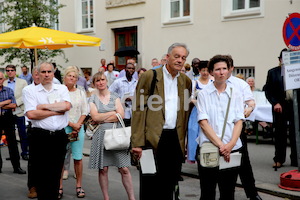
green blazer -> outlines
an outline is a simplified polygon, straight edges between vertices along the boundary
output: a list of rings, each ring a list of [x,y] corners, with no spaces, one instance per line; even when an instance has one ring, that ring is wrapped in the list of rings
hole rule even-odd
[[[163,67],[156,69],[157,73],[156,84],[154,91],[154,95],[160,96],[162,101],[155,104],[152,104],[153,108],[162,108],[157,110],[151,109],[147,106],[146,106],[148,98],[150,92],[151,84],[153,77],[153,70],[148,70],[147,72],[143,73],[139,80],[136,88],[134,101],[132,118],[131,125],[131,134],[132,132],[131,141],[132,147],[152,147],[156,151],[158,144],[163,128],[165,121],[165,105],[164,90]],[[178,91],[178,95],[180,99],[180,108],[177,112],[177,116],[176,127],[181,148],[184,156],[185,154],[185,139],[186,135],[188,118],[190,110],[189,107],[190,102],[184,102],[184,92],[187,100],[191,95],[191,80],[184,74],[180,73],[177,82]],[[157,102],[157,97],[152,100]]]

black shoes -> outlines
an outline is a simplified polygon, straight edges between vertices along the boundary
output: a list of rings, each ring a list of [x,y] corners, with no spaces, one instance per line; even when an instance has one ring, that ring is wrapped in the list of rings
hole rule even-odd
[[[19,167],[20,168],[14,169],[13,173],[22,174],[26,174],[26,171]]]
[[[29,160],[29,156],[26,154],[24,155],[22,155],[22,159],[28,161]]]
[[[256,197],[251,197],[250,200],[262,200],[262,198],[258,195],[254,196]]]

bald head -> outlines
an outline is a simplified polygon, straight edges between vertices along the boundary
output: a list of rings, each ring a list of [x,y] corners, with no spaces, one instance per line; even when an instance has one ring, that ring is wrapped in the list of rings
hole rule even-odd
[[[3,83],[5,79],[4,76],[3,72],[0,71],[0,88],[4,87],[3,86]]]

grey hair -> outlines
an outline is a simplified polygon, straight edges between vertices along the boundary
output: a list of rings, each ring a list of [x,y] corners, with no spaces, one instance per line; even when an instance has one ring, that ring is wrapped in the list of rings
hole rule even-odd
[[[255,82],[255,78],[253,77],[248,77],[246,80],[247,83],[249,81],[247,80],[253,79]]]
[[[37,70],[38,71],[37,67],[38,68],[39,67],[35,66],[32,68],[32,73]]]
[[[173,43],[168,49],[168,54],[170,54],[175,47],[182,47],[186,49],[187,51],[187,57],[189,54],[189,49],[188,49],[186,44],[182,43]]]
[[[50,65],[52,68],[52,72],[54,72],[54,67],[52,63],[48,62],[42,62],[39,64],[38,65],[36,68],[40,74],[41,71],[40,70],[42,65]]]

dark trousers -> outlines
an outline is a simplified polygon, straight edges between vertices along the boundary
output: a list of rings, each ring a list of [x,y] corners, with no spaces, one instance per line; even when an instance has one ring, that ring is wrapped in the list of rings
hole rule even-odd
[[[273,159],[275,163],[276,162],[284,163],[286,160],[286,156],[287,140],[288,134],[289,132],[289,136],[291,151],[290,158],[293,165],[297,165],[297,158],[296,141],[295,134],[294,117],[293,106],[292,101],[286,101],[282,106],[283,113],[274,112],[274,108],[273,111],[273,116],[275,131],[274,135],[275,137],[275,155]]]
[[[25,117],[23,116],[21,117],[15,116],[16,118],[16,124],[17,126],[20,139],[21,149],[22,150],[21,155],[23,156],[28,154],[28,138],[26,130],[25,119]]]
[[[27,183],[28,189],[33,188],[31,187],[36,187],[37,184],[36,183],[35,177],[33,176],[34,172],[32,170],[32,160],[30,156],[29,157],[27,169],[28,176]],[[31,148],[32,144],[32,137],[31,130],[33,129],[29,128],[27,132],[28,134],[28,139],[29,149]]]
[[[34,182],[37,190],[39,200],[54,200],[58,199],[58,194],[60,182],[61,172],[63,165],[66,152],[66,146],[68,141],[64,129],[52,133],[48,131],[41,129],[33,128],[30,131],[30,146],[29,157],[31,165],[31,171],[30,175]]]
[[[242,184],[243,187],[248,198],[257,196],[258,195],[257,190],[255,186],[255,181],[253,172],[252,167],[250,161],[247,145],[247,137],[245,133],[244,134],[245,125],[244,123],[242,132],[240,136],[240,137],[243,147],[242,145],[241,151],[242,155],[241,160],[241,165],[239,170],[239,174]]]
[[[0,134],[2,137],[2,130],[5,133],[8,145],[9,154],[13,168],[17,170],[20,166],[20,159],[18,147],[15,132],[15,124],[14,117],[12,114],[12,112],[7,112],[0,116]],[[1,157],[0,163],[1,169],[2,167],[2,159]]]
[[[163,130],[162,134],[159,141],[157,150],[154,156],[155,157],[157,172],[155,175],[142,175],[140,172],[140,200],[173,200],[175,185],[177,184],[180,174],[183,157],[178,138],[177,131],[174,129],[170,130]]]
[[[200,200],[215,200],[216,194],[216,187],[218,183],[218,185],[220,193],[220,200],[234,200],[234,196],[236,183],[238,174],[238,168],[232,168],[221,170],[219,170],[219,167],[209,168],[202,167],[199,163],[198,165],[199,175],[200,181],[201,195]]]

